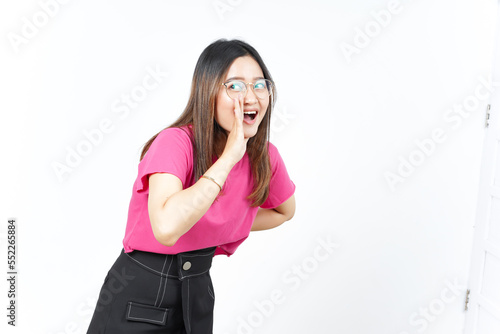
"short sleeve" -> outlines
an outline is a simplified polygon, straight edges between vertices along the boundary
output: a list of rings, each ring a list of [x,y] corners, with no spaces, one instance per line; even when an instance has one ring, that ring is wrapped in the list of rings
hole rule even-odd
[[[273,144],[269,142],[269,152],[272,174],[269,189],[269,195],[265,202],[260,206],[261,208],[270,209],[277,207],[287,200],[294,194],[296,186],[290,178],[283,160],[279,153],[277,148]]]
[[[184,188],[191,178],[193,166],[193,150],[191,141],[188,133],[183,129],[176,127],[171,127],[161,131],[152,143],[138,166],[138,175],[135,184],[135,191],[139,192],[143,192],[148,190],[149,183],[148,179],[150,174],[157,173],[170,173],[177,176],[182,182]]]

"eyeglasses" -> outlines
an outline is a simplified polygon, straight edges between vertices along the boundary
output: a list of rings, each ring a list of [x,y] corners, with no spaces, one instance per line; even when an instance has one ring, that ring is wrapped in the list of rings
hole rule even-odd
[[[240,80],[231,80],[221,84],[225,86],[228,96],[232,99],[237,99],[240,92],[245,98],[247,91],[247,85],[251,84],[254,94],[260,99],[264,99],[268,97],[272,94],[272,90],[273,84],[271,80],[265,79],[260,79],[253,83],[246,83]]]

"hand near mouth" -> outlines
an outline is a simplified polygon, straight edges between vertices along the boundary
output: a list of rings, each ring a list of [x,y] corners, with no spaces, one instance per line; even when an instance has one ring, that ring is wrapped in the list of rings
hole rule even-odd
[[[246,146],[249,138],[244,138],[243,119],[244,119],[243,104],[243,99],[240,94],[237,99],[234,99],[234,120],[232,128],[228,136],[224,150],[222,156],[226,156],[234,165],[241,160],[246,151]]]

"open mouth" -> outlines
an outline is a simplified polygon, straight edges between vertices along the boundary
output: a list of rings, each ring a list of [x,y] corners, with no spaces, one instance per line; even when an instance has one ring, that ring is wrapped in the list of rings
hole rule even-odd
[[[251,121],[252,121],[256,118],[257,114],[257,111],[245,111],[244,114],[244,120]]]

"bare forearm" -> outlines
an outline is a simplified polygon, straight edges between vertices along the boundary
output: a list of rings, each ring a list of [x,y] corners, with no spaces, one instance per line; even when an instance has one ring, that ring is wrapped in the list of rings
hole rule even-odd
[[[271,229],[276,227],[280,225],[289,219],[284,215],[272,209],[267,209],[259,208],[256,216],[252,225],[251,231],[257,231]]]
[[[220,191],[219,186],[211,180],[205,178],[201,178],[190,187],[176,193],[167,200],[159,214],[161,222],[165,229],[163,235],[169,236],[169,243],[173,245],[181,236],[191,229],[208,210],[213,203]],[[205,172],[205,175],[213,177],[222,187],[229,173],[234,165],[229,161],[221,157]]]

